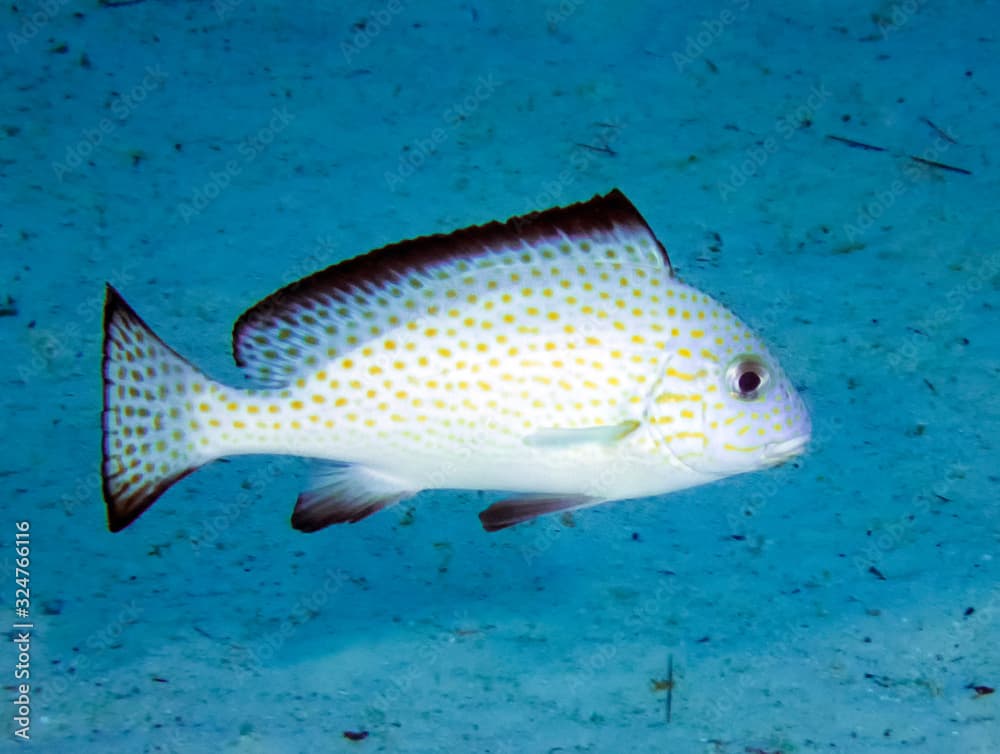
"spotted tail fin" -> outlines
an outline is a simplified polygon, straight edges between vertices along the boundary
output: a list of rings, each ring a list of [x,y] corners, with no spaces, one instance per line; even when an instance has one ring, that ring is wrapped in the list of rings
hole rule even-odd
[[[173,484],[215,457],[200,446],[192,428],[188,390],[197,383],[207,384],[211,382],[157,337],[114,288],[108,284],[104,312],[103,372],[104,388],[102,478],[109,530],[118,531],[128,526]]]

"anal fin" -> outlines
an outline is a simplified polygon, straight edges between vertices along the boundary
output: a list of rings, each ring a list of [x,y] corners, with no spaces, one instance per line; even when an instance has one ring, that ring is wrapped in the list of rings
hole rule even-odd
[[[314,486],[299,495],[291,520],[292,526],[299,531],[314,532],[334,524],[355,523],[376,512],[414,495],[419,491],[404,481],[365,466],[350,464],[338,464],[323,467],[316,475]]]
[[[484,529],[490,533],[545,515],[599,504],[605,501],[603,498],[580,495],[545,495],[539,494],[504,499],[491,505],[478,514]]]

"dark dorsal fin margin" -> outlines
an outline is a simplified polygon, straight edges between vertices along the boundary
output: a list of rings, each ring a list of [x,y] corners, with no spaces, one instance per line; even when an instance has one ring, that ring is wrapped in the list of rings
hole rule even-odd
[[[242,331],[247,327],[265,325],[280,320],[295,324],[296,319],[283,317],[292,302],[312,297],[314,293],[347,295],[355,290],[371,291],[370,286],[401,281],[404,272],[459,258],[466,258],[518,242],[542,242],[563,232],[571,237],[582,237],[613,231],[615,227],[640,227],[655,241],[668,267],[670,263],[666,251],[635,207],[620,190],[614,189],[605,196],[598,195],[587,201],[514,217],[504,222],[493,221],[483,225],[469,227],[446,234],[434,234],[391,244],[333,265],[281,288],[242,314],[234,325],[233,340],[234,355],[239,366],[246,366],[237,346]]]

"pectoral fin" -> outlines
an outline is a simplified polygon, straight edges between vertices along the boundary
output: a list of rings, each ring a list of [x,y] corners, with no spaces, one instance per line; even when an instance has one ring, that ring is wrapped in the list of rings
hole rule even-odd
[[[614,425],[585,427],[579,428],[541,428],[523,438],[524,444],[533,447],[560,448],[566,448],[589,443],[613,444],[623,439],[633,432],[640,426],[640,422],[636,420],[627,420]]]
[[[506,499],[493,504],[479,513],[479,517],[484,529],[489,532],[497,531],[535,518],[543,515],[596,505],[606,501],[602,498],[580,495],[553,496],[541,495],[527,495],[519,497]]]

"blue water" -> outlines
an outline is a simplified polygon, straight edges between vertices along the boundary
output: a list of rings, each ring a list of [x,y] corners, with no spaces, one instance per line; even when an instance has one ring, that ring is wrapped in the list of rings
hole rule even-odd
[[[3,751],[76,752],[705,752],[997,752],[1000,747],[1000,631],[998,455],[1000,353],[997,146],[998,2],[585,2],[285,3],[259,1],[98,3],[24,0],[4,7],[0,132],[4,453],[0,462],[6,612],[12,627],[0,668],[6,693]],[[108,533],[100,487],[101,329],[104,283],[109,280],[172,346],[220,380],[242,381],[231,359],[231,323],[257,300],[305,274],[390,242],[590,198],[618,186],[630,197],[668,248],[679,276],[729,305],[772,344],[813,411],[814,443],[798,462],[669,496],[608,505],[487,535],[475,515],[493,495],[429,493],[359,523],[303,536],[287,523],[309,467],[296,459],[241,458],[207,467],[176,486],[126,532]],[[28,536],[29,617],[14,615],[17,522]]]

